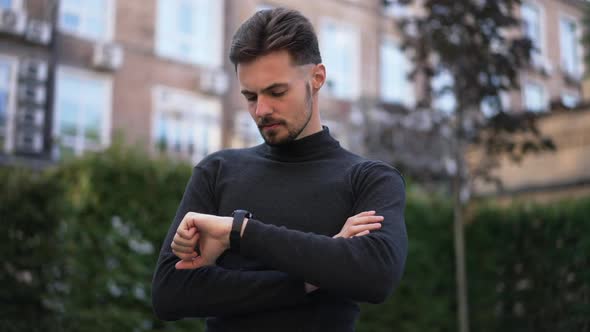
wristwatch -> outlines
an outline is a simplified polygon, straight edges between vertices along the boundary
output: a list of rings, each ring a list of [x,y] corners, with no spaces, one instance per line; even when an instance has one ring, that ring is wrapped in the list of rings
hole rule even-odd
[[[239,252],[240,248],[240,243],[241,237],[240,235],[243,223],[246,218],[250,219],[254,216],[248,211],[239,209],[232,212],[232,218],[233,216],[232,228],[230,234],[230,249],[235,252]]]

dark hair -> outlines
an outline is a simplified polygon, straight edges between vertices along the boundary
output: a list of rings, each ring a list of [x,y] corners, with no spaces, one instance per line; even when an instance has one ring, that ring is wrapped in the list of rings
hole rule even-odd
[[[316,34],[310,21],[299,12],[294,10],[283,8],[258,11],[238,28],[232,39],[229,57],[235,68],[240,63],[245,63],[253,61],[257,58],[276,51],[287,50],[292,60],[296,65],[312,64],[318,64],[322,62]]]

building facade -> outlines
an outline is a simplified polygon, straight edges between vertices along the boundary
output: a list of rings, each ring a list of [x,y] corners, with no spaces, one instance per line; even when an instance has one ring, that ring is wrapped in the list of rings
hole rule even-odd
[[[328,81],[321,98],[322,119],[345,146],[362,153],[364,136],[362,99],[377,100],[385,104],[401,104],[412,107],[420,97],[417,83],[406,78],[412,66],[400,48],[399,34],[393,21],[405,11],[392,1],[372,0],[337,0],[315,1],[274,0],[89,0],[84,2],[69,0],[0,0],[0,163],[26,162],[40,165],[106,148],[120,137],[124,142],[155,154],[164,154],[196,163],[208,153],[222,148],[250,146],[262,141],[248,113],[232,67],[227,56],[231,37],[239,25],[257,10],[281,6],[299,10],[310,19],[318,34],[323,60],[327,67]],[[579,41],[582,30],[582,6],[579,0],[524,0],[519,12],[525,21],[523,32],[530,36],[537,48],[533,56],[534,66],[521,74],[522,89],[508,94],[501,99],[512,107],[543,111],[556,101],[573,106],[582,100],[583,49]],[[453,103],[452,96],[443,96],[437,102],[444,107]]]
[[[48,0],[40,1],[12,0],[1,2],[0,73],[2,78],[3,162],[50,162],[69,156],[79,156],[85,152],[104,149],[120,138],[124,143],[143,148],[152,153],[163,153],[196,162],[209,153],[223,147],[224,105],[229,76],[224,70],[225,54],[225,1],[192,1],[156,0],[148,1],[94,0],[90,1]],[[43,39],[40,43],[29,38],[35,28]]]

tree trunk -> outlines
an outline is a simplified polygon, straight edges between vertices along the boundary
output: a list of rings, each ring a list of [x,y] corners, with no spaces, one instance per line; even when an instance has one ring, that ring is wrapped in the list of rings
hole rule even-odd
[[[464,161],[464,152],[463,109],[457,110],[457,124],[455,140],[455,153],[456,171],[453,179],[454,215],[454,240],[457,292],[459,332],[469,332],[468,307],[467,284],[465,261],[465,252],[463,203],[461,197],[463,186],[463,176],[465,164]]]

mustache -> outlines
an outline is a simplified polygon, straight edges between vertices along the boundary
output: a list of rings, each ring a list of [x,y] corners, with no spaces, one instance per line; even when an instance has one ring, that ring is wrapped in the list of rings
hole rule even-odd
[[[261,127],[273,124],[285,124],[283,120],[274,119],[270,117],[264,117],[257,121],[257,126],[260,127]]]

